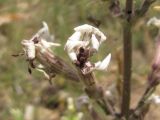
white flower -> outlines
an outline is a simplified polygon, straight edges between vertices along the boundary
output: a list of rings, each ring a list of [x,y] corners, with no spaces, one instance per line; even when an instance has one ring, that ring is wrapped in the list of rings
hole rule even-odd
[[[160,104],[160,96],[159,96],[155,94],[154,94],[148,99],[151,101],[155,103],[156,104]]]
[[[160,28],[160,19],[159,19],[155,17],[151,18],[147,23],[148,27],[149,25],[153,25],[159,28]]]
[[[80,47],[83,47],[84,49],[91,48],[96,49],[94,50],[98,51],[100,45],[105,39],[106,41],[106,36],[98,29],[90,25],[86,24],[79,26],[73,29],[75,30],[75,31],[71,37],[69,37],[64,48],[68,53],[68,54],[72,61],[77,60],[76,56],[78,51]]]
[[[98,70],[103,70],[107,69],[108,66],[110,62],[111,58],[111,54],[107,55],[105,59],[103,61],[99,61],[95,63],[95,69]]]
[[[35,46],[33,41],[29,40],[24,40],[20,43],[24,46],[24,50],[26,54],[28,59],[31,60],[35,58]]]
[[[81,68],[81,72],[84,74],[87,74],[93,71],[94,70],[103,70],[107,69],[108,66],[111,58],[111,54],[108,55],[103,61],[99,61],[95,63],[90,62],[88,59],[89,57],[93,55],[93,53],[97,52],[98,51],[101,44],[105,39],[106,41],[106,37],[99,29],[87,24],[86,24],[79,26],[73,29],[76,31],[69,37],[64,48],[64,50],[66,50],[70,58],[75,64]]]

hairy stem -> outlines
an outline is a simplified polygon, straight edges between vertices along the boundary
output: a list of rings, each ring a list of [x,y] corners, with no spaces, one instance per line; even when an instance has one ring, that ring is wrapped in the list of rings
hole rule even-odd
[[[123,43],[124,59],[124,63],[123,70],[124,68],[123,77],[123,89],[122,102],[121,111],[122,115],[124,115],[128,120],[129,114],[130,99],[131,87],[131,75],[132,59],[132,35],[131,31],[132,27],[132,21],[131,23],[132,18],[133,0],[128,0],[126,1],[125,18],[126,18],[125,21],[123,28]]]

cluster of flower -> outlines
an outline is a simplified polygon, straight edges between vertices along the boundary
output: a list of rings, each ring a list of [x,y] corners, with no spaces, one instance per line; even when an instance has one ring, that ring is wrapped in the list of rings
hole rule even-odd
[[[87,24],[85,24],[74,28],[75,31],[72,36],[68,39],[64,48],[67,52],[72,62],[76,64],[76,66],[80,67],[81,70],[83,74],[87,74],[94,70],[105,70],[108,66],[111,58],[111,54],[108,55],[103,61],[99,61],[95,63],[91,63],[88,59],[90,57],[95,53],[98,52],[100,46],[102,42],[106,40],[106,37],[99,29]],[[51,36],[49,31],[48,26],[44,21],[43,23],[43,28],[42,28],[29,40],[24,40],[20,43],[22,44],[26,55],[28,60],[34,60],[36,56],[36,48],[38,48],[43,52],[47,50],[52,51],[49,49],[53,46],[60,46],[60,44],[51,42],[52,40],[53,42],[53,36]]]

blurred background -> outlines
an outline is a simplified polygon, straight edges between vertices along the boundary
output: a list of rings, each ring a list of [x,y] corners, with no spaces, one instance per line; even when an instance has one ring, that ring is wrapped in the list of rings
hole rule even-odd
[[[77,110],[74,103],[79,96],[84,95],[82,84],[78,84],[67,80],[60,76],[56,76],[53,81],[53,85],[50,85],[47,80],[45,80],[42,74],[34,70],[31,76],[28,72],[28,65],[23,57],[14,58],[10,55],[19,53],[22,49],[21,40],[26,39],[30,39],[42,26],[42,20],[47,22],[51,32],[55,37],[55,42],[63,44],[55,49],[53,49],[54,53],[65,59],[70,65],[71,63],[63,47],[67,39],[73,32],[74,27],[87,23],[95,26],[95,18],[99,25],[100,23],[99,29],[105,33],[108,39],[101,46],[98,54],[93,57],[93,61],[103,59],[108,53],[112,53],[112,60],[107,71],[101,72],[96,71],[95,74],[98,83],[107,89],[114,84],[118,83],[117,88],[120,87],[122,59],[122,27],[123,21],[115,16],[109,9],[111,5],[107,0],[33,0],[0,0],[0,120],[83,120],[91,120],[87,114],[87,110]],[[155,6],[160,6],[160,1],[157,0],[150,8],[147,14],[134,25],[133,30],[133,65],[132,72],[133,70],[132,79],[132,102],[131,107],[134,107],[144,90],[147,82],[147,76],[150,70],[153,56],[155,51],[155,38],[159,30],[154,27],[147,27],[146,24],[149,19],[155,16],[160,18],[160,9],[155,9]],[[160,104],[159,106],[153,104],[146,117],[146,120],[159,120],[160,118],[159,112],[160,108]],[[134,0],[134,7],[136,8],[140,7],[141,1],[139,0]],[[120,6],[124,9],[125,0],[120,0]],[[101,110],[95,106],[97,111],[102,114]],[[155,91],[160,95],[160,88]],[[102,117],[106,117],[103,113]],[[72,107],[69,107],[70,103]]]

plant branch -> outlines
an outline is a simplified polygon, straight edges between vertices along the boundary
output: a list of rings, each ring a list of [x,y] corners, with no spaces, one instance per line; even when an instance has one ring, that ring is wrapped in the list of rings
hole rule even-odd
[[[156,0],[144,0],[140,8],[141,9],[136,10],[136,14],[135,12],[136,16],[135,19],[138,20],[138,18],[142,17],[148,10],[149,8]]]
[[[131,120],[132,119],[136,117],[139,118],[144,111],[145,110],[147,109],[144,109],[145,106],[150,104],[151,103],[147,103],[147,101],[151,95],[155,92],[156,88],[156,86],[148,86],[145,91],[143,95],[139,101],[138,104],[130,116]]]

